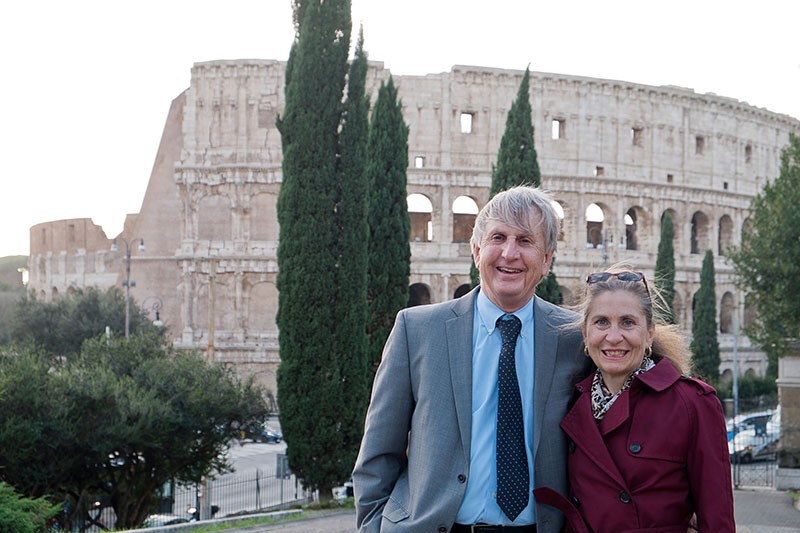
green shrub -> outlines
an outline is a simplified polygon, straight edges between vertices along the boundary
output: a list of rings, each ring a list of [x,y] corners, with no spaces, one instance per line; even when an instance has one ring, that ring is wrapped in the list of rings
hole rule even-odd
[[[24,497],[15,491],[13,487],[0,481],[0,531],[5,531],[19,533],[36,533],[49,531],[47,524],[49,520],[55,516],[59,510],[60,506],[51,504],[43,498],[32,499]]]

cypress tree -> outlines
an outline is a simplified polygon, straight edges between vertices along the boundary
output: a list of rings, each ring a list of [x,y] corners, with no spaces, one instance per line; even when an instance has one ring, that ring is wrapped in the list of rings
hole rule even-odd
[[[694,298],[692,331],[693,337],[691,344],[695,370],[698,376],[713,385],[717,384],[719,377],[720,354],[717,336],[716,307],[715,274],[712,250],[707,250],[703,261],[699,288]]]
[[[541,182],[541,175],[534,143],[534,128],[532,122],[532,112],[529,96],[529,68],[526,68],[515,99],[508,112],[505,131],[502,137],[498,153],[497,164],[493,166],[492,181],[490,188],[490,198],[502,191],[515,186],[525,184],[533,186],[539,186]]]
[[[661,232],[655,268],[655,284],[659,292],[663,299],[664,307],[664,319],[671,324],[675,324],[674,304],[675,286],[675,268],[673,238],[674,238],[674,229],[672,220],[669,214],[664,215],[661,225]]]
[[[277,284],[279,291],[278,321],[281,362],[277,374],[278,400],[290,466],[307,487],[319,489],[321,498],[329,499],[334,486],[347,479],[352,462],[344,467],[338,459],[347,440],[342,429],[353,417],[345,414],[341,402],[353,392],[343,378],[345,358],[333,341],[343,338],[340,300],[342,293],[342,233],[351,229],[342,227],[350,218],[343,215],[342,176],[339,132],[343,125],[343,100],[351,29],[350,0],[313,0],[309,2],[294,2],[295,38],[287,67],[284,114],[278,121],[283,151],[283,180],[276,207],[280,229]]]
[[[371,367],[374,371],[381,359],[382,348],[393,325],[396,313],[407,304],[410,269],[410,222],[407,205],[408,128],[403,119],[402,109],[392,77],[386,83],[381,85],[372,115],[369,134],[367,172],[370,191],[369,212],[369,240],[368,296],[369,308],[368,335]]]
[[[554,257],[547,275],[536,288],[536,295],[549,302],[559,305],[563,304],[563,296],[555,274],[553,270],[555,259]]]
[[[541,175],[534,143],[534,128],[532,122],[532,109],[530,103],[529,89],[530,77],[529,68],[526,68],[516,96],[507,115],[506,127],[499,148],[497,162],[493,167],[489,197],[515,186],[525,184],[538,187],[541,183]],[[542,282],[545,286],[537,290],[537,294],[550,301],[560,300],[561,295],[555,275],[552,270]],[[479,283],[479,273],[473,261],[470,270],[471,281],[473,287]]]
[[[348,76],[348,89],[344,120],[341,132],[341,152],[339,174],[340,199],[336,210],[340,240],[338,280],[335,286],[339,292],[334,305],[339,322],[335,325],[332,346],[332,381],[338,382],[336,404],[329,406],[335,411],[330,414],[336,425],[328,429],[335,434],[338,428],[340,443],[333,439],[332,446],[340,445],[339,453],[333,453],[328,459],[336,463],[332,469],[341,483],[349,477],[357,456],[363,432],[363,423],[368,401],[369,387],[367,376],[368,341],[365,326],[367,319],[367,281],[369,228],[367,219],[368,185],[365,168],[369,125],[369,101],[365,88],[368,65],[361,29]]]

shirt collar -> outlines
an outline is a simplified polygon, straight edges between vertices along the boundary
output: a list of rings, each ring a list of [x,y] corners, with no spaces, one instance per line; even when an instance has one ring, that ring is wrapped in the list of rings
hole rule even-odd
[[[513,314],[519,318],[522,324],[521,335],[525,338],[526,325],[531,324],[533,320],[534,310],[534,298],[531,298],[523,307],[512,313],[507,313],[498,307],[481,291],[479,291],[476,300],[477,314],[490,336],[495,329],[497,319],[503,315],[508,314]]]

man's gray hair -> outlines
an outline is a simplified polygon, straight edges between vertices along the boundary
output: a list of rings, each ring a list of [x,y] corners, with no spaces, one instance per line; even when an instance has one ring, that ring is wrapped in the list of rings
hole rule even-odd
[[[558,216],[552,204],[553,200],[548,193],[539,188],[530,186],[516,186],[495,195],[481,210],[476,218],[471,239],[473,245],[480,247],[489,221],[496,221],[518,229],[530,235],[535,235],[539,225],[543,225],[545,241],[545,253],[550,253],[556,250],[560,224]],[[541,215],[541,222],[534,227],[531,223],[531,207],[537,208]]]

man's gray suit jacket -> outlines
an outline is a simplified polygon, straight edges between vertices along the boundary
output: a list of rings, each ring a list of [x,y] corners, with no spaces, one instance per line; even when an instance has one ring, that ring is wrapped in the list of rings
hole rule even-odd
[[[400,311],[384,349],[382,361],[374,380],[371,403],[366,417],[365,432],[353,475],[359,531],[445,532],[450,530],[465,493],[469,472],[471,423],[472,344],[476,289],[461,298],[438,304],[410,308]],[[568,483],[566,469],[567,440],[558,424],[566,413],[573,386],[591,371],[591,361],[584,355],[580,330],[566,325],[575,322],[576,314],[535,297],[534,303],[534,415],[533,444],[535,486],[548,486],[566,496]],[[536,504],[537,527],[540,533],[559,532],[565,524],[562,514],[551,507]],[[496,379],[496,376],[476,376],[475,379]]]

